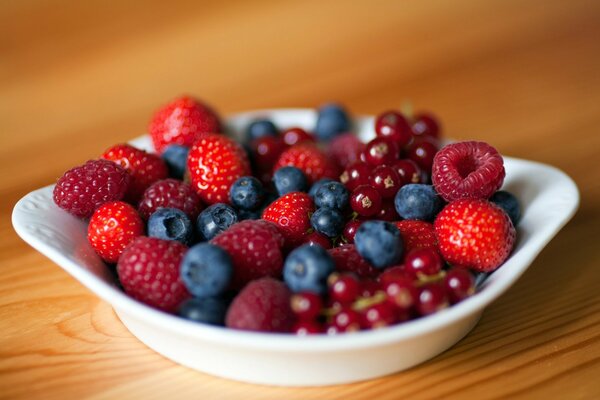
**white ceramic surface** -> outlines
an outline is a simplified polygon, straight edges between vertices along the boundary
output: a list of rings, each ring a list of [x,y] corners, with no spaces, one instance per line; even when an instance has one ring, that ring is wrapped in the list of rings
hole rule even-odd
[[[164,356],[184,365],[210,374],[242,381],[271,385],[310,386],[346,383],[386,375],[408,368],[432,358],[456,343],[474,327],[485,307],[507,290],[528,267],[542,249],[575,213],[579,203],[578,189],[569,177],[556,168],[538,163],[505,157],[507,175],[504,187],[517,195],[523,206],[523,216],[519,227],[516,247],[507,262],[487,279],[477,294],[450,308],[434,315],[388,328],[332,337],[322,335],[302,338],[291,335],[249,333],[193,323],[148,307],[128,297],[116,287],[106,266],[93,251],[86,240],[86,222],[75,218],[55,206],[52,201],[52,185],[32,192],[16,203],[12,218],[15,230],[25,241],[57,264],[106,302],[110,303],[129,330],[144,343]],[[309,129],[314,125],[316,114],[311,110],[283,110],[259,111],[235,115],[228,119],[227,125],[231,134],[238,135],[251,119],[260,116],[270,117],[280,127],[300,126]],[[357,131],[363,140],[373,136],[372,118],[363,117],[356,120]],[[149,149],[151,144],[146,136],[132,141],[135,145]]]

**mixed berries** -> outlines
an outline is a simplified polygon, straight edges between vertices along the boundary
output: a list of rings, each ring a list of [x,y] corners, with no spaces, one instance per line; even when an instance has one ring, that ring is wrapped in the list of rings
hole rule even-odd
[[[87,236],[91,246],[106,263],[115,264],[120,285],[128,295],[150,306],[195,322],[243,330],[303,335],[336,334],[382,328],[438,312],[473,295],[482,276],[500,267],[512,252],[522,211],[517,197],[501,189],[505,175],[503,157],[488,143],[469,141],[440,146],[441,127],[437,119],[427,112],[408,116],[396,110],[385,111],[373,121],[373,139],[364,144],[353,133],[352,118],[340,104],[328,104],[318,109],[316,123],[311,131],[295,126],[279,126],[265,117],[248,123],[241,144],[223,133],[219,115],[210,106],[190,97],[178,98],[157,111],[148,126],[156,154],[125,144],[115,145],[91,161],[67,171],[54,187],[54,201],[59,207],[78,218],[89,219]]]

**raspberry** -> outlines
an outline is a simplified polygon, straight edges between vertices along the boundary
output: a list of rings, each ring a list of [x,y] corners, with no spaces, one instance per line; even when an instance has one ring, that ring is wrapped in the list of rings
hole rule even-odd
[[[273,169],[274,171],[285,166],[292,166],[301,170],[307,177],[310,185],[323,178],[328,178],[337,179],[339,175],[339,170],[336,164],[329,158],[317,147],[311,143],[303,142],[289,148],[280,155]]]
[[[405,255],[415,249],[430,249],[437,250],[437,241],[433,224],[424,221],[416,220],[402,220],[404,221],[395,222],[396,227],[398,228],[402,237],[405,249]]]
[[[159,208],[176,208],[186,213],[191,220],[195,221],[198,215],[203,208],[199,197],[191,185],[175,179],[165,179],[156,182],[149,187],[144,193],[138,205],[138,210],[143,219],[146,220]]]
[[[365,144],[358,139],[353,133],[345,133],[333,138],[328,145],[328,156],[337,162],[337,164],[343,168],[346,168],[356,162],[360,161],[360,156],[365,148]]]
[[[175,312],[181,303],[191,296],[181,281],[179,267],[187,248],[178,242],[146,237],[137,237],[124,250],[117,265],[119,279],[126,293],[136,299],[146,304],[168,312]]]
[[[226,315],[226,326],[230,328],[243,330],[269,332],[290,332],[294,321],[294,315],[291,309],[290,302],[291,292],[283,282],[270,278],[263,278],[249,283],[237,296],[233,301]]]
[[[124,249],[135,237],[144,235],[144,224],[138,213],[132,206],[124,202],[119,201],[106,203],[99,207],[94,213],[88,226],[88,240],[95,251],[105,261],[111,263],[116,263]]]
[[[223,232],[217,235],[211,242],[227,251],[231,257],[234,269],[233,287],[239,289],[252,280],[267,276],[277,277],[281,275],[283,264],[283,255],[281,251],[283,244],[283,238],[273,223],[260,220],[246,220],[233,225]]]
[[[297,246],[304,241],[304,237],[311,228],[310,215],[314,212],[315,208],[313,201],[306,193],[300,192],[291,192],[279,198],[269,205],[263,212],[262,219],[273,222],[277,225],[286,241],[286,246],[289,248]]]
[[[347,244],[327,250],[335,262],[336,270],[342,272],[352,272],[362,278],[371,278],[377,276],[379,272],[378,270],[360,256],[353,244]]]
[[[448,145],[441,149],[434,158],[432,170],[432,182],[437,192],[448,202],[464,198],[478,198],[487,199],[497,190],[501,187],[505,176],[505,171],[502,157],[495,148],[484,142],[468,141]]]
[[[122,200],[129,186],[131,177],[126,170],[111,161],[103,160],[91,160],[82,165],[68,170],[58,181],[53,191],[54,202],[61,208],[73,215],[80,218],[89,218],[97,208],[106,202]]]

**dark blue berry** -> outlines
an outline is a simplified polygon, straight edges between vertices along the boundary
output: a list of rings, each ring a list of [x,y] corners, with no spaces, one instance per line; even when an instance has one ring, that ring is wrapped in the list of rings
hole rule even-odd
[[[168,167],[169,175],[173,178],[181,180],[183,179],[186,169],[188,153],[189,153],[189,148],[181,145],[174,144],[166,147],[162,155],[162,158],[167,166]]]
[[[276,170],[273,177],[274,184],[277,191],[280,196],[293,192],[305,192],[308,188],[308,182],[306,177],[300,169],[292,166],[286,166]]]
[[[320,186],[314,198],[315,204],[318,207],[334,208],[339,210],[343,210],[349,205],[349,192],[343,184],[339,182],[333,181]]]
[[[264,196],[264,190],[261,182],[257,178],[250,176],[245,176],[237,179],[231,187],[230,190],[230,199],[233,205],[239,209],[250,210],[257,209],[262,203]]]
[[[193,296],[198,297],[213,297],[221,294],[226,290],[230,283],[233,275],[233,267],[231,258],[225,250],[218,246],[208,243],[200,243],[188,249],[181,263],[180,269],[181,277],[184,285]]]
[[[336,181],[330,178],[322,178],[313,184],[310,189],[308,193],[310,197],[314,199],[318,190],[324,185],[327,183],[332,182],[336,182]]]
[[[339,210],[331,208],[318,208],[312,215],[310,219],[311,225],[315,231],[332,238],[340,235],[345,225],[344,217]]]
[[[232,225],[238,222],[238,216],[234,208],[224,203],[216,203],[203,210],[199,215],[197,221],[197,230],[201,240],[210,240],[220,233],[224,231]]]
[[[188,216],[181,210],[173,208],[160,208],[149,217],[147,226],[148,236],[154,237],[166,240],[172,240],[177,241],[187,246],[191,244],[193,240],[194,233],[192,224]]]
[[[431,185],[421,184],[407,184],[400,188],[394,199],[396,211],[403,219],[413,219],[429,221],[433,220],[437,214],[441,209],[443,205],[443,201]]]
[[[322,246],[305,244],[292,251],[285,260],[283,273],[285,282],[290,289],[294,292],[309,291],[324,295],[327,291],[327,278],[334,269],[335,265],[333,260],[327,251]]]
[[[278,136],[278,130],[272,121],[264,119],[265,120],[256,120],[251,123],[248,127],[246,131],[246,137],[248,142],[261,137],[266,136]]]
[[[521,216],[521,208],[519,202],[515,196],[509,192],[505,191],[498,191],[493,194],[489,200],[497,205],[501,208],[507,213],[513,224],[515,227],[519,223]]]
[[[326,141],[330,140],[337,135],[349,131],[351,127],[349,118],[344,108],[336,104],[329,104],[319,108],[315,132],[317,136],[320,140]]]
[[[189,299],[182,304],[179,309],[179,315],[184,318],[193,321],[212,325],[223,326],[228,306],[227,302],[220,298],[206,297],[208,298],[193,298]]]
[[[398,263],[401,259],[403,252],[403,242],[399,231],[396,226],[388,222],[371,220],[361,224],[356,233],[354,241],[357,250],[361,257],[370,263],[375,267],[381,269]]]

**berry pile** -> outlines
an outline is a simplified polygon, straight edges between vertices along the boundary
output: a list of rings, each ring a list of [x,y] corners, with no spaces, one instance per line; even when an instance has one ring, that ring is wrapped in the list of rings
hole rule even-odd
[[[353,134],[352,120],[344,108],[334,103],[321,107],[312,133],[299,127],[281,127],[266,119],[256,119],[248,125],[241,144],[221,132],[221,119],[211,107],[187,96],[163,106],[152,118],[148,129],[157,154],[149,153],[124,143],[110,147],[99,158],[67,171],[54,186],[54,202],[75,217],[88,219],[88,241],[104,262],[115,265],[121,285],[127,294],[150,306],[201,323],[253,331],[295,333],[299,335],[332,334],[379,328],[430,315],[474,294],[476,278],[501,266],[511,253],[521,212],[517,198],[501,188],[505,175],[502,156],[487,143],[469,141],[440,146],[440,124],[431,114],[406,115],[391,109],[374,119],[374,139],[364,144]]]

